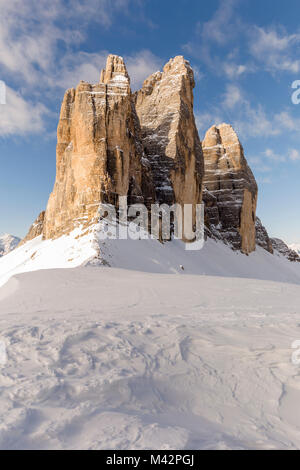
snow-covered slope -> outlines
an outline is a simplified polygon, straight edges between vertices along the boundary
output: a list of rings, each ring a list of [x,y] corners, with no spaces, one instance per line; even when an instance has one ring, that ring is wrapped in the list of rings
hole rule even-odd
[[[249,256],[233,251],[225,244],[208,239],[201,251],[186,251],[180,240],[162,244],[155,240],[99,240],[99,227],[95,226],[87,233],[77,230],[70,235],[53,241],[36,238],[0,259],[0,345],[6,345],[7,362],[0,359],[0,448],[114,449],[263,448],[300,448],[300,416],[298,410],[298,367],[292,364],[292,343],[299,339],[300,265],[286,260],[283,256],[274,256],[260,248]]]
[[[5,255],[11,251],[15,249],[20,242],[21,240],[17,237],[13,236],[9,234],[5,234],[0,236],[0,257],[1,257]]]
[[[230,448],[293,449],[300,448],[299,367],[292,363],[292,342],[300,339],[299,320],[299,285],[256,280],[192,275],[182,271],[179,275],[142,272],[112,268],[85,267],[76,269],[47,270],[15,276],[0,291],[0,338],[7,346],[7,363],[0,368],[0,449],[146,449]]]
[[[248,256],[233,251],[221,242],[208,239],[201,251],[185,251],[183,242],[176,240],[162,244],[155,240],[111,240],[99,241],[98,236],[99,226],[93,226],[88,233],[82,233],[80,229],[76,229],[71,235],[62,237],[56,240],[48,240],[44,241],[39,237],[18,248],[0,260],[0,287],[14,274],[44,269],[63,268],[70,268],[89,263],[145,272],[178,274],[179,273],[219,276],[252,278],[294,283],[300,284],[300,264],[290,262],[281,256],[274,256],[257,246],[257,251]]]

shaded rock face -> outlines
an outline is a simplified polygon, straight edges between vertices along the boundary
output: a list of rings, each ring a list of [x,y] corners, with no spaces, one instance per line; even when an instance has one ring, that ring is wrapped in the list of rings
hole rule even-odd
[[[28,233],[25,238],[21,241],[20,245],[22,245],[28,241],[29,241],[43,234],[44,226],[45,215],[45,211],[44,211],[39,214],[39,215],[35,221],[30,228]]]
[[[263,225],[261,221],[257,216],[256,219],[256,244],[264,249],[270,253],[273,254],[273,249],[271,240],[268,235],[268,233],[266,229]]]
[[[138,122],[132,102],[129,77],[123,59],[117,56],[110,55],[107,60],[106,69],[101,72],[100,83],[93,85],[81,81],[77,88],[68,90],[63,100],[57,134],[57,168],[55,186],[49,200],[45,216],[44,238],[54,238],[71,231],[78,224],[88,225],[97,221],[99,204],[103,202],[117,204],[118,196],[128,196],[136,202],[143,202],[142,185],[143,187],[142,166],[143,149],[139,139]]]
[[[193,89],[195,85],[193,72],[188,62],[181,55],[167,62],[162,72],[157,72],[146,79],[141,90],[135,94],[135,105],[141,128],[141,134],[146,156],[151,166],[152,177],[154,182],[156,201],[160,203],[196,204],[201,202],[202,182],[204,172],[202,148],[195,123],[193,108]]]
[[[290,261],[295,262],[300,262],[300,258],[297,252],[289,248],[287,244],[281,240],[277,238],[271,238],[271,241],[274,251],[275,254],[279,254],[284,256],[285,257]]]
[[[247,255],[256,249],[256,232],[255,227],[257,196],[258,188],[252,172],[247,163],[242,146],[237,135],[231,126],[225,123],[219,126],[214,126],[209,129],[202,144],[203,148],[205,172],[203,184],[204,188],[203,199],[205,203],[205,220],[208,232],[210,236],[221,239],[232,246],[236,250],[240,250]]]

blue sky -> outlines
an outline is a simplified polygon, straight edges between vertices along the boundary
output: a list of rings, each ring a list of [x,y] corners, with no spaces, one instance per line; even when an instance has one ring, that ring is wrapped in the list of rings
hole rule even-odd
[[[300,106],[292,103],[292,83],[300,78],[300,0],[209,0],[91,0],[87,1],[68,0],[0,0],[0,80],[5,81],[7,89],[7,105],[0,104],[0,204],[1,210],[0,231],[23,236],[40,211],[44,209],[53,186],[55,175],[55,160],[56,130],[60,106],[65,89],[76,85],[80,79],[97,82],[108,53],[121,54],[126,60],[134,89],[138,88],[149,74],[159,69],[173,56],[183,55],[190,60],[196,74],[195,111],[201,139],[213,123],[230,122],[237,131],[245,150],[245,154],[259,184],[258,214],[272,235],[280,236],[289,242],[300,242],[300,186],[298,181],[300,168]]]

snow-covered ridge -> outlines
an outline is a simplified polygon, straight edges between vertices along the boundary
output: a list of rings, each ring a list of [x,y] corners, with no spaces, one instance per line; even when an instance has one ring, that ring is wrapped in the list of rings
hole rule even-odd
[[[0,260],[0,286],[4,284],[15,274],[47,269],[64,268],[72,268],[89,264],[137,271],[141,272],[182,275],[186,274],[249,278],[260,279],[300,284],[300,263],[290,263],[285,257],[274,256],[259,247],[249,257],[234,251],[222,242],[208,239],[202,250],[189,252],[185,250],[185,245],[179,240],[174,240],[163,244],[154,239],[140,240],[134,240],[130,238],[126,240],[102,240],[100,226],[95,224],[87,231],[78,228],[69,235],[63,236],[55,240],[42,240],[42,236],[28,242],[7,255]]]
[[[21,240],[17,237],[13,236],[9,234],[5,234],[0,236],[0,257],[1,257],[7,254],[11,251],[15,249],[20,242]]]

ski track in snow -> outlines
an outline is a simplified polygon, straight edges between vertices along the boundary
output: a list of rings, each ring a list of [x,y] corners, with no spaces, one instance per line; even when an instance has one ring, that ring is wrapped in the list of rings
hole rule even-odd
[[[276,448],[291,449],[300,447],[300,413],[299,409],[300,369],[291,363],[291,343],[300,337],[299,306],[299,286],[286,283],[248,279],[213,277],[185,274],[157,274],[110,268],[87,267],[67,270],[48,270],[17,275],[0,289],[0,339],[7,344],[8,362],[0,370],[0,449],[213,449],[269,449]]]

